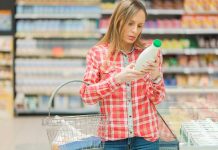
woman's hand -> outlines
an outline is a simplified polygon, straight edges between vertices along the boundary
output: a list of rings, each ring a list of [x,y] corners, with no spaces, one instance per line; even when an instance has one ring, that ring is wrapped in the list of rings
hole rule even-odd
[[[147,65],[144,65],[144,67],[142,71],[141,72],[145,73],[143,74],[147,73],[150,73],[151,80],[155,80],[156,79],[160,76],[161,76],[161,73],[159,69],[160,62],[161,60],[160,56],[161,55],[157,55],[155,60],[154,62],[150,61],[147,62]],[[159,54],[161,52],[157,53]]]
[[[123,69],[122,70],[122,71],[115,75],[115,80],[119,83],[127,82],[131,82],[131,81],[139,79],[144,77],[145,73],[140,71],[138,71],[134,69],[135,67],[135,63],[132,63],[130,64]]]

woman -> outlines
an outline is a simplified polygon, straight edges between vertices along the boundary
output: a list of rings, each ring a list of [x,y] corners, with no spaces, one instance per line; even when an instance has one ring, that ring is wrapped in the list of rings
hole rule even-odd
[[[159,52],[155,62],[148,62],[149,66],[145,66],[142,71],[136,71],[134,68],[136,60],[141,52],[145,49],[146,45],[142,42],[141,35],[147,15],[144,5],[138,0],[125,0],[119,2],[114,12],[111,17],[111,21],[107,32],[97,45],[96,45],[90,49],[87,55],[87,66],[83,81],[90,83],[89,85],[83,84],[80,90],[81,97],[85,103],[90,104],[100,103],[100,110],[102,114],[106,116],[108,122],[105,126],[108,132],[103,135],[105,140],[105,150],[123,150],[127,149],[138,150],[159,150],[158,120],[155,105],[161,102],[165,96],[165,89],[161,71],[162,57]]]

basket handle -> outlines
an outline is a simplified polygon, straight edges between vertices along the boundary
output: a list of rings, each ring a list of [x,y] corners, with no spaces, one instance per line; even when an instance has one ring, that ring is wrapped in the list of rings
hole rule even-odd
[[[66,82],[65,82],[61,84],[53,91],[51,96],[49,100],[48,107],[49,112],[48,115],[50,118],[51,110],[51,106],[52,102],[54,99],[54,98],[60,89],[64,86],[70,83],[76,82],[80,82],[88,85],[90,84],[81,80],[71,80]]]

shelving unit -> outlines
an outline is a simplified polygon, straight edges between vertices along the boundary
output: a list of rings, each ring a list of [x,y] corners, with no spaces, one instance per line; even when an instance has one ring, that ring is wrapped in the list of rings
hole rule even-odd
[[[50,96],[55,87],[66,81],[74,79],[82,79],[85,69],[85,57],[89,48],[95,44],[101,35],[98,30],[98,21],[101,15],[99,6],[100,2],[99,0],[82,1],[68,0],[59,1],[59,0],[50,1],[40,0],[31,1],[27,0],[16,0],[16,12],[15,16],[16,22],[16,27],[17,31],[15,35],[16,41],[16,57],[15,61],[16,83],[16,92],[15,107],[17,115],[47,114],[48,110],[47,105]],[[73,114],[98,113],[98,106],[84,106],[79,96],[79,90],[80,84],[74,84],[62,89],[53,104],[52,113],[57,114]]]
[[[13,116],[13,108],[14,88],[14,75],[13,66],[14,68],[13,61],[14,54],[13,37],[13,4],[12,0],[3,0],[2,2],[1,0],[0,11],[0,119],[5,118],[12,118]]]
[[[34,1],[24,0],[16,0],[16,12],[15,16],[17,33],[15,34],[16,42],[16,56],[15,60],[16,86],[16,104],[20,107],[16,107],[17,114],[32,114],[33,110],[29,111],[29,106],[28,102],[33,98],[37,101],[31,107],[37,115],[38,110],[42,110],[39,106],[39,102],[41,97],[50,95],[52,90],[60,83],[73,78],[77,79],[81,79],[85,68],[85,57],[89,48],[93,46],[104,33],[106,33],[107,27],[102,21],[110,16],[113,11],[114,4],[105,4],[99,0],[83,1],[76,1],[62,0],[48,1],[38,0]],[[148,15],[147,23],[143,32],[145,39],[160,37],[164,42],[163,54],[166,59],[163,69],[167,87],[167,94],[173,93],[178,91],[185,93],[189,89],[193,92],[199,92],[203,89],[201,86],[206,84],[205,79],[209,80],[206,86],[210,88],[209,91],[217,91],[217,78],[216,76],[218,69],[210,64],[205,66],[180,66],[179,62],[174,65],[176,59],[180,60],[184,56],[188,59],[198,56],[199,58],[210,55],[216,56],[218,53],[218,46],[212,47],[205,47],[193,45],[193,38],[195,43],[199,43],[198,38],[202,38],[211,36],[217,40],[218,28],[193,28],[187,26],[183,27],[184,23],[184,16],[189,16],[194,14],[201,15],[210,15],[217,16],[217,11],[201,11],[193,12],[187,11],[188,5],[183,10],[183,5],[177,3],[176,8],[166,8],[156,7],[151,0],[145,0],[147,8]],[[193,83],[189,83],[192,78],[189,79],[190,76],[197,76],[200,75],[199,79],[202,83],[192,88]],[[62,96],[66,95],[79,96],[75,90],[71,88],[70,92],[66,90],[61,93]],[[174,21],[176,28],[168,27],[161,28],[165,21]],[[151,20],[153,21],[157,20],[160,26],[159,28],[153,28]],[[74,70],[80,68],[77,75]],[[175,40],[180,41],[180,43],[175,44]],[[185,40],[182,44],[180,39]],[[173,45],[175,47],[167,46],[165,45]],[[173,91],[170,87],[176,88]],[[53,65],[60,66],[55,68]],[[214,58],[214,64],[217,64]],[[81,26],[80,29],[76,27]],[[175,45],[181,45],[176,47]],[[41,89],[38,87],[44,87]],[[83,107],[81,103],[81,108]]]

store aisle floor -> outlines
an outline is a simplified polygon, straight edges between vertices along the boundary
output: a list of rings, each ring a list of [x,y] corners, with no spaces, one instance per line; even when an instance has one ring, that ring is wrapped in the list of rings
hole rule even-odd
[[[47,136],[45,128],[42,125],[42,119],[46,117],[16,117],[13,119],[0,119],[0,149],[3,150],[50,150]]]

